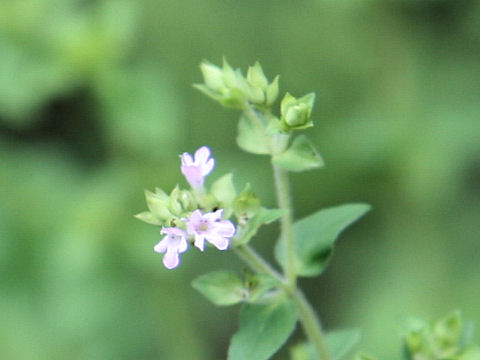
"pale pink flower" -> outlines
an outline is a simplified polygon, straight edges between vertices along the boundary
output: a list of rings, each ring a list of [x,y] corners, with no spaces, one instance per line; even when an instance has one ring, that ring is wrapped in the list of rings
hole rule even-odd
[[[163,257],[163,263],[167,269],[172,269],[178,266],[180,262],[180,258],[179,254],[184,252],[188,249],[187,234],[181,229],[174,227],[169,227],[161,229],[161,234],[165,234],[164,238],[160,242],[155,245],[154,251],[158,253],[166,253]]]
[[[195,189],[200,189],[203,187],[205,178],[213,169],[215,165],[215,158],[210,158],[211,150],[206,146],[201,146],[195,153],[193,159],[191,154],[185,152],[181,156],[181,171],[190,185]]]
[[[186,221],[187,225],[187,233],[194,236],[194,245],[202,251],[204,250],[205,240],[211,243],[220,250],[226,250],[229,245],[229,239],[235,234],[235,225],[230,221],[221,219],[223,208],[216,211],[203,214],[200,210],[196,209]]]

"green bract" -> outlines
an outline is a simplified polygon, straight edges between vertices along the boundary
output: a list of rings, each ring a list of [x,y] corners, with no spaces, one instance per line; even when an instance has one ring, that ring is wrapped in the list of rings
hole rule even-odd
[[[304,135],[300,135],[295,138],[290,146],[287,150],[272,157],[272,163],[288,171],[299,172],[322,167],[324,163],[322,158],[309,139]]]
[[[218,207],[223,208],[225,211],[224,216],[228,218],[232,215],[233,209],[234,201],[236,197],[236,190],[233,183],[233,175],[230,173],[223,176],[214,182],[211,187],[211,192],[218,201]]]
[[[253,122],[250,118],[245,115],[241,115],[238,125],[237,145],[244,151],[256,154],[269,154],[270,150],[268,144],[269,139],[266,134],[264,128]]]

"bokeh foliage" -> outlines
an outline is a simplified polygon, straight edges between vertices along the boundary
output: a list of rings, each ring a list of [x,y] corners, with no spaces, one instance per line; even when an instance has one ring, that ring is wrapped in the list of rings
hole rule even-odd
[[[245,67],[259,60],[270,78],[281,73],[280,88],[298,96],[314,90],[316,96],[314,138],[328,167],[293,177],[296,210],[299,218],[321,207],[352,201],[372,203],[374,209],[364,221],[345,234],[325,275],[318,280],[302,282],[328,328],[353,327],[364,329],[362,348],[383,358],[399,358],[398,330],[404,316],[413,315],[434,319],[454,308],[462,308],[466,317],[480,324],[480,184],[480,2],[472,0],[303,0],[299,1],[141,0],[0,0],[0,358],[21,360],[42,359],[223,359],[237,320],[235,310],[213,308],[189,286],[195,276],[223,266],[243,267],[230,253],[187,254],[180,269],[167,272],[151,249],[160,235],[131,216],[143,209],[143,189],[173,188],[179,178],[179,154],[208,143],[217,158],[217,175],[233,170],[239,186],[249,181],[266,205],[275,206],[268,163],[239,151],[235,146],[236,116],[218,107],[190,86],[201,79],[198,63],[205,58],[218,64],[225,55],[234,67]],[[269,252],[277,233],[273,225],[270,231],[262,231],[252,244]]]

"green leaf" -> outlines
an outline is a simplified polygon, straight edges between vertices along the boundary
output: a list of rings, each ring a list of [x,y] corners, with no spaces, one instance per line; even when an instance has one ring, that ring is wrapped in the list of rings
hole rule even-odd
[[[249,292],[248,301],[252,303],[258,302],[263,300],[263,296],[272,290],[282,285],[279,279],[276,278],[267,274],[254,274],[247,277],[247,287]]]
[[[272,163],[286,170],[297,172],[318,168],[324,166],[324,162],[321,156],[307,137],[303,135],[298,135],[293,141],[292,145],[284,152],[274,156],[272,159]]]
[[[473,346],[469,348],[463,353],[458,357],[458,360],[476,360],[480,359],[480,346]]]
[[[258,231],[261,226],[265,224],[268,224],[280,218],[287,211],[282,209],[269,209],[261,207],[257,214],[252,218],[248,220],[245,224],[239,226],[236,234],[233,241],[236,246],[241,245],[248,243],[251,239]]]
[[[216,271],[201,276],[197,278],[192,282],[192,286],[214,304],[220,306],[227,306],[234,305],[243,301],[247,295],[247,291],[244,286],[242,279],[234,273],[229,271]]]
[[[346,355],[359,343],[361,336],[359,330],[352,329],[348,330],[343,330],[327,333],[325,337],[325,342],[332,360],[339,360],[346,359]],[[292,360],[316,360],[317,358],[313,346],[309,343],[305,342],[296,345],[290,349],[290,355]]]
[[[347,227],[353,223],[370,210],[370,206],[366,204],[347,204],[339,206],[320,210],[309,216],[294,223],[294,235],[296,259],[296,271],[299,276],[316,276],[323,272],[332,254],[335,241],[341,232]],[[283,242],[280,238],[275,249],[275,255],[278,262],[284,267],[285,261],[285,251]]]
[[[367,354],[363,353],[359,353],[357,354],[356,355],[354,360],[375,360],[377,359]]]
[[[285,343],[295,328],[297,320],[297,310],[295,305],[284,297],[282,300],[265,305],[255,304],[246,304],[240,314],[240,325],[237,333],[232,338],[228,354],[228,360],[267,360]]]
[[[326,334],[326,344],[331,356],[333,360],[340,360],[345,359],[345,356],[359,343],[361,338],[361,334],[359,330],[353,329],[347,330],[342,330],[331,332]]]
[[[269,154],[269,150],[267,145],[268,141],[265,134],[263,129],[255,125],[249,118],[244,115],[243,114],[240,118],[238,125],[238,130],[237,143],[240,148],[247,152],[258,154]]]

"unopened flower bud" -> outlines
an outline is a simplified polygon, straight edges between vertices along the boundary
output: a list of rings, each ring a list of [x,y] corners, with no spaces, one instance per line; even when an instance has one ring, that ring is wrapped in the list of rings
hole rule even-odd
[[[247,81],[254,87],[265,91],[268,85],[268,81],[265,75],[261,66],[257,61],[254,66],[249,67],[249,68],[247,72]]]
[[[212,64],[205,62],[203,62],[200,66],[204,79],[205,85],[209,88],[214,91],[221,91],[225,86],[222,77],[222,70],[218,67]]]
[[[162,222],[166,222],[170,220],[173,216],[169,209],[169,204],[170,200],[169,196],[164,193],[163,190],[160,194],[159,192],[153,193],[149,191],[145,191],[145,195],[147,206],[151,214],[156,218],[162,221]]]
[[[313,126],[311,118],[311,113],[313,106],[315,95],[314,93],[310,93],[298,99],[295,98],[288,93],[284,97],[281,104],[281,121],[284,129],[288,131],[294,129],[301,129]]]
[[[180,190],[178,184],[172,191],[170,195],[169,200],[168,208],[173,215],[180,216],[182,213],[183,209],[181,204],[179,200],[180,194]]]

